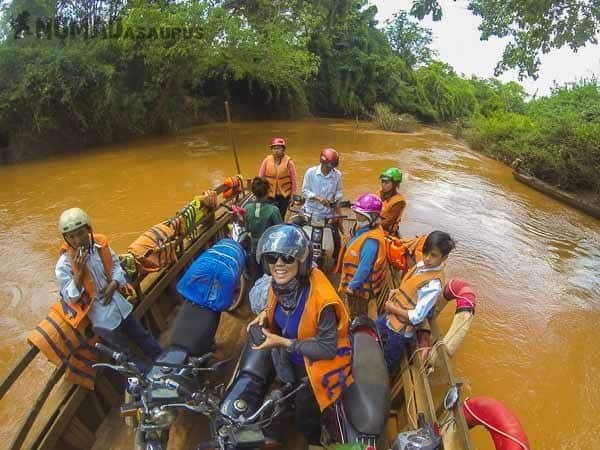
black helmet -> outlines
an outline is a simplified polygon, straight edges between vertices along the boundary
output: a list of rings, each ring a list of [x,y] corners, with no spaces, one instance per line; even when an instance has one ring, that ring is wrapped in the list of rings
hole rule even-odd
[[[268,264],[263,260],[263,256],[268,253],[276,253],[291,256],[299,262],[299,275],[304,277],[309,275],[312,265],[312,246],[310,241],[306,234],[301,227],[291,224],[280,224],[271,227],[266,230],[261,237],[257,245],[256,256],[257,262],[263,265],[265,273],[270,274]]]

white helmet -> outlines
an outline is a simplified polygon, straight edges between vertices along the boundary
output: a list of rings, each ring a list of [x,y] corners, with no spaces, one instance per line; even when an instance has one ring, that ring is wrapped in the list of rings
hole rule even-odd
[[[62,213],[59,220],[59,231],[63,234],[76,230],[86,225],[91,227],[91,222],[88,215],[85,211],[80,208],[70,208]]]

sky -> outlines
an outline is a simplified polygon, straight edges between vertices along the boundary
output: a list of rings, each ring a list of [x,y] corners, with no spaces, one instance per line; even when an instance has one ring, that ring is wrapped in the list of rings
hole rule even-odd
[[[481,41],[478,27],[481,21],[479,17],[473,15],[467,8],[468,0],[449,1],[451,0],[441,0],[444,17],[440,22],[433,22],[430,16],[422,21],[421,25],[431,29],[433,34],[432,48],[438,52],[438,58],[454,67],[457,72],[467,76],[492,77],[495,65],[500,60],[505,45],[508,39],[491,38],[487,41]],[[542,56],[538,80],[528,78],[519,82],[516,71],[507,72],[498,77],[504,81],[518,81],[530,95],[548,95],[555,81],[560,84],[600,74],[600,45],[589,45],[575,53],[568,47],[560,48]],[[409,11],[413,0],[370,0],[369,4],[378,6],[378,18],[381,27],[386,20],[401,9]]]

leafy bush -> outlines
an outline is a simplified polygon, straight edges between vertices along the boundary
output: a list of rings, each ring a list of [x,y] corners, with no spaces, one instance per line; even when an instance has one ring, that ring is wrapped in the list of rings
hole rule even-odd
[[[386,131],[401,132],[405,133],[414,131],[419,127],[419,123],[414,117],[409,114],[405,114],[399,115],[393,112],[390,107],[384,104],[379,103],[375,105],[373,114],[371,115],[371,119],[377,127]]]

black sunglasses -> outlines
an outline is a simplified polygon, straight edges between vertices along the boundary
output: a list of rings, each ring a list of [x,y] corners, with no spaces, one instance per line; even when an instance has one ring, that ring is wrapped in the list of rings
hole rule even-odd
[[[268,264],[276,264],[276,262],[280,259],[280,257],[283,262],[283,263],[288,265],[293,263],[296,259],[292,256],[286,255],[278,253],[266,253],[263,257]]]

